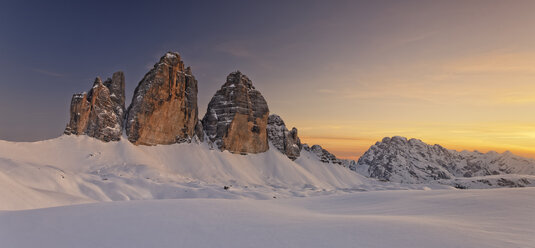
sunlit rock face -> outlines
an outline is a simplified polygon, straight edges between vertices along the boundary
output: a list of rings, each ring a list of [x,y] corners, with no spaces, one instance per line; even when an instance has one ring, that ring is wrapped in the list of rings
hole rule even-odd
[[[301,142],[297,134],[297,130],[294,126],[290,132],[287,128],[284,122],[281,117],[275,114],[271,114],[268,118],[267,133],[268,131],[268,139],[270,143],[289,158],[293,160],[297,159],[300,155],[300,153],[302,146]]]
[[[70,112],[70,120],[64,132],[66,135],[87,135],[107,142],[120,140],[122,132],[122,128],[124,108],[124,76],[122,72],[118,72],[113,75],[112,79],[109,79],[103,84],[100,78],[96,78],[91,90],[87,93],[74,94],[71,101]]]
[[[216,93],[209,103],[206,113],[202,121],[204,130],[209,142],[213,145],[222,150],[227,150],[233,153],[258,153],[267,151],[269,149],[267,133],[267,125],[269,113],[268,106],[264,98],[259,91],[254,88],[250,79],[245,75],[238,71],[228,74],[226,82]]]
[[[179,54],[172,52],[167,52],[144,77],[138,85],[135,90],[132,102],[128,109],[126,124],[126,131],[129,141],[137,145],[147,145],[168,144],[188,142],[196,135],[196,127],[198,123],[197,92],[198,92],[197,83],[189,67],[185,68]]]

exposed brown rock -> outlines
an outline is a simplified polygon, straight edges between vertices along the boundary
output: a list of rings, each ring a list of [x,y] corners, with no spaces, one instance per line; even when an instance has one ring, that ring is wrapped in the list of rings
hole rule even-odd
[[[113,101],[108,87],[102,83],[101,78],[96,78],[94,84],[89,93],[75,94],[71,101],[71,106],[70,110],[71,114],[70,120],[66,128],[64,133],[68,135],[72,134],[77,135],[87,135],[107,142],[120,140],[122,129],[122,118],[118,113],[124,108],[124,104],[121,106],[119,102]],[[119,88],[116,94],[124,95],[124,86],[122,92]],[[110,82],[109,86],[115,86],[114,82]],[[124,84],[124,76],[122,83]]]
[[[209,103],[206,114],[202,121],[203,127],[210,142],[222,150],[227,150],[233,153],[258,153],[267,151],[269,149],[267,135],[267,121],[269,114],[269,110],[265,100],[258,90],[255,89],[251,81],[248,77],[237,71],[229,75],[225,84],[216,93]]]
[[[197,82],[192,74],[190,68],[184,68],[184,64],[178,53],[168,52],[160,60],[144,77],[138,85],[135,90],[132,102],[128,109],[128,113],[126,121],[126,129],[129,140],[134,144],[143,145],[172,144],[191,141],[195,134],[195,128],[198,122],[197,95]]]
[[[68,135],[72,134],[79,135],[84,134],[88,124],[89,115],[91,111],[91,107],[90,103],[87,98],[87,92],[82,92],[84,93],[74,94],[71,101],[70,112],[70,120],[64,132],[64,133]]]

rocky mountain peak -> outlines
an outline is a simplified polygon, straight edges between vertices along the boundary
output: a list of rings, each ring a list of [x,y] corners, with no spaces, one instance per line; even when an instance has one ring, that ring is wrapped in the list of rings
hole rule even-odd
[[[314,145],[310,146],[307,144],[303,144],[302,146],[304,150],[311,153],[318,158],[321,162],[329,164],[334,164],[341,165],[347,167],[343,160],[337,158],[335,155],[324,149],[319,145]],[[349,160],[346,162],[349,163]]]
[[[192,71],[190,66],[188,66],[185,70],[185,74],[190,75],[192,75]]]
[[[287,128],[284,122],[280,116],[275,114],[271,114],[268,118],[268,123],[267,127],[268,137],[269,142],[281,152],[293,160],[297,159],[300,155],[300,152],[302,148],[301,142],[298,136],[297,130],[294,126],[290,132]]]
[[[111,89],[112,83],[105,85],[98,76],[94,82],[92,87],[88,93],[74,94],[71,101],[70,114],[70,120],[64,132],[66,135],[87,135],[107,142],[120,140],[122,129],[122,119],[121,111],[124,110],[124,101],[122,104],[118,101],[113,100],[112,91],[117,95],[124,97],[124,87],[122,89]],[[121,71],[115,74],[122,74]],[[124,76],[122,83],[124,86]]]
[[[114,110],[116,114],[119,118],[121,122],[121,127],[123,127],[125,115],[125,77],[123,72],[121,71],[113,73],[112,77],[107,79],[103,84],[109,89],[110,93],[110,99],[114,102],[115,106]]]
[[[303,147],[304,150],[316,155],[321,162],[326,163],[330,163],[334,164],[343,165],[343,161],[337,158],[336,156],[320,146],[321,145],[315,145],[309,146],[308,144],[304,144]]]
[[[221,150],[227,150],[234,153],[257,153],[269,150],[267,134],[267,121],[269,114],[269,109],[266,101],[259,91],[255,89],[250,79],[245,75],[238,71],[228,74],[226,81],[221,88],[215,94],[208,105],[206,113],[202,121],[203,127],[209,141]]]
[[[357,163],[356,170],[363,175],[389,181],[409,183],[420,183],[463,177],[485,176],[494,175],[515,173],[524,174],[535,174],[535,161],[519,157],[509,153],[500,154],[495,152],[484,153],[463,151],[459,152],[453,150],[449,150],[437,144],[431,145],[425,143],[417,139],[412,139],[408,140],[403,137],[396,136],[391,138],[387,137],[369,148],[359,159]]]
[[[179,53],[175,52],[167,52],[165,55],[160,58],[160,61],[156,64],[165,64],[171,66],[179,66],[179,70],[182,71],[184,70],[184,65],[183,61],[182,61]]]
[[[103,84],[101,78],[97,76],[94,81],[93,86],[93,88],[103,86]]]
[[[178,53],[167,52],[144,77],[137,86],[135,90],[132,102],[128,109],[126,124],[126,129],[129,140],[135,144],[146,145],[169,144],[185,142],[189,142],[196,134],[195,130],[198,122],[197,95],[198,90],[196,78],[191,74],[191,69],[185,71],[183,62]]]
[[[248,89],[250,90],[254,90],[255,88],[252,83],[252,82],[247,76],[243,74],[238,70],[237,71],[230,73],[227,77],[225,84],[222,86],[223,88],[228,87],[233,87],[233,85],[242,85]]]

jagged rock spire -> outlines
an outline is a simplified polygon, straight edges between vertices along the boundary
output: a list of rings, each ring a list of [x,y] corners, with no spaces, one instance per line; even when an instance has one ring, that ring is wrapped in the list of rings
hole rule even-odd
[[[120,140],[122,129],[122,124],[124,108],[124,101],[114,99],[124,99],[124,76],[122,72],[115,72],[112,79],[108,79],[104,85],[98,76],[94,81],[93,86],[88,93],[74,94],[71,101],[70,114],[70,120],[64,132],[66,135],[87,135],[107,142]]]
[[[129,141],[135,144],[146,145],[168,144],[186,142],[190,141],[195,135],[200,136],[203,135],[195,132],[198,122],[197,94],[198,90],[197,86],[197,82],[191,72],[191,68],[184,68],[184,64],[179,54],[172,52],[167,52],[144,77],[138,85],[135,90],[132,102],[129,107],[125,126]]]
[[[300,155],[300,152],[302,148],[302,145],[297,133],[297,129],[294,127],[290,132],[287,128],[284,122],[281,117],[275,114],[271,114],[268,118],[268,123],[267,127],[268,137],[269,142],[281,152],[293,160],[297,159]]]
[[[113,73],[112,78],[108,78],[103,84],[108,88],[110,92],[110,96],[111,100],[115,103],[115,109],[114,107],[115,112],[120,119],[122,128],[125,116],[125,77],[123,72],[120,71]]]
[[[326,163],[330,163],[334,164],[343,165],[344,161],[337,158],[336,156],[320,146],[320,145],[315,144],[315,145],[310,146],[307,144],[303,144],[302,146],[303,150],[310,152],[316,155],[321,162]]]
[[[258,153],[267,151],[269,148],[267,134],[267,121],[269,114],[269,108],[263,96],[254,87],[251,80],[245,75],[238,71],[228,74],[225,84],[215,94],[208,105],[207,111],[202,121],[205,133],[209,141],[220,149],[229,151],[233,153]]]

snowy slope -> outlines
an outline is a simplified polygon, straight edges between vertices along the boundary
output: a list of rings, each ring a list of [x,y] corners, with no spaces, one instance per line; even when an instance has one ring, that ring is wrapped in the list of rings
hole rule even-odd
[[[321,163],[314,154],[304,151],[299,159],[292,161],[273,147],[267,152],[259,154],[238,155],[211,149],[205,144],[181,144],[158,146],[136,146],[125,140],[106,143],[84,136],[63,136],[58,138],[39,142],[12,142],[0,141],[0,210],[17,209],[24,209],[103,201],[152,199],[195,198],[248,198],[263,199],[318,195],[369,190],[415,188],[423,188],[423,186],[403,186],[393,183],[384,183],[364,177],[359,174],[337,165]],[[230,187],[225,191],[224,186]]]
[[[112,247],[116,248],[129,247],[271,247],[337,247],[398,248],[413,247],[528,248],[535,248],[535,212],[532,207],[535,203],[535,188],[518,189],[405,191],[379,191],[330,196],[264,200],[242,199],[189,199],[100,203],[32,210],[0,212],[0,247],[24,248],[29,247],[57,248],[68,247]]]
[[[439,145],[428,145],[420,140],[414,139],[407,140],[405,137],[385,138],[371,147],[357,162],[356,171],[364,176],[376,178],[387,181],[405,183],[420,183],[439,182],[445,184],[456,185],[462,183],[461,187],[474,187],[478,188],[495,187],[512,187],[535,186],[535,160],[521,157],[508,152],[502,153],[491,152],[485,153],[449,150]]]

